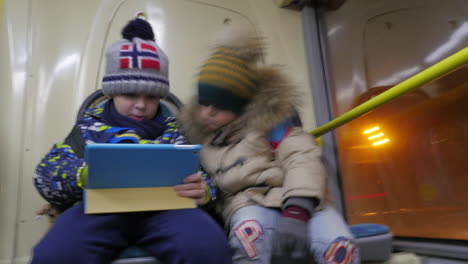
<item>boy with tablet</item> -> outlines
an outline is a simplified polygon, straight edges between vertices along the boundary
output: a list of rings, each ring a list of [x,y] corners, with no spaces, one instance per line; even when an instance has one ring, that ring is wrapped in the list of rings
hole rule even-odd
[[[48,202],[63,212],[46,235],[34,248],[32,263],[109,263],[124,249],[130,245],[136,245],[146,250],[165,263],[231,263],[230,249],[224,233],[212,219],[200,209],[187,209],[130,213],[102,214],[85,214],[82,200],[82,192],[87,183],[88,167],[82,155],[85,145],[95,143],[173,144],[186,144],[187,142],[174,118],[162,116],[159,104],[160,98],[166,96],[169,90],[168,75],[168,58],[154,41],[154,34],[149,23],[141,19],[136,19],[129,22],[122,31],[123,38],[110,46],[106,53],[106,73],[103,79],[102,88],[104,94],[111,97],[102,108],[89,109],[83,119],[79,120],[65,142],[56,144],[40,163],[34,176],[35,187]],[[174,188],[180,196],[192,198],[200,205],[204,205],[215,197],[211,183],[198,172],[186,177],[183,184],[178,185]],[[155,168],[155,178],[159,168]]]

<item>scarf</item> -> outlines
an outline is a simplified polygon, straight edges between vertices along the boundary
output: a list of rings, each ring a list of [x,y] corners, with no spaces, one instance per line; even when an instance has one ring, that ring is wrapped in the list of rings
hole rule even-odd
[[[101,117],[106,123],[112,126],[128,128],[136,131],[137,134],[143,139],[155,139],[163,134],[165,128],[164,123],[164,119],[161,113],[160,107],[158,107],[157,113],[153,119],[149,120],[136,120],[122,115],[118,113],[115,107],[113,100],[112,99],[105,103],[103,111]]]

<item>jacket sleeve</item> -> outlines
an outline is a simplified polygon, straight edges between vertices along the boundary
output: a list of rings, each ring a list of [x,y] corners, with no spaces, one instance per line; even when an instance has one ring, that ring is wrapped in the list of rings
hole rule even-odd
[[[283,185],[284,190],[282,199],[284,203],[288,198],[295,197],[304,197],[315,198],[319,203],[324,200],[327,187],[326,173],[322,164],[321,157],[321,150],[314,140],[312,136],[307,134],[300,127],[295,127],[290,130],[288,135],[283,139],[277,148],[275,153],[277,159],[280,163],[285,173]]]
[[[199,173],[201,173],[204,181],[207,187],[207,199],[209,199],[207,203],[207,205],[217,200],[217,190],[215,182],[201,167],[199,170]]]
[[[218,196],[217,194],[218,190],[215,182],[213,178],[201,168],[200,168],[199,172],[201,173],[206,184],[207,188],[208,195],[207,199],[209,199],[207,203],[205,205],[199,206],[199,207],[212,217],[216,222],[222,226],[224,222],[221,215],[216,209],[216,206],[218,202]]]
[[[82,198],[82,190],[80,180],[80,175],[85,165],[84,159],[78,157],[70,146],[62,143],[58,143],[53,146],[49,153],[45,155],[45,156],[37,166],[34,177],[34,185],[42,197],[61,211],[71,206]]]
[[[138,136],[130,128],[111,127],[89,116],[88,116],[78,122],[72,131],[76,140],[69,140],[70,134],[65,141],[67,143],[57,143],[52,148],[39,163],[34,174],[34,184],[40,195],[47,201],[60,210],[64,210],[71,206],[82,199],[83,181],[86,175],[86,163],[83,157],[83,149],[86,144],[95,143],[133,143],[138,142]],[[70,142],[76,142],[82,140],[82,144],[73,144]]]

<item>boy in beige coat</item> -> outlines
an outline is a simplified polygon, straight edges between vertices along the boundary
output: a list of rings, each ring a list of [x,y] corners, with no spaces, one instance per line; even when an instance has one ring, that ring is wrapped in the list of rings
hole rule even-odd
[[[225,225],[229,230],[229,239],[234,251],[233,263],[269,263],[274,259],[303,261],[312,255],[318,263],[359,263],[359,255],[351,234],[341,216],[327,201],[327,177],[320,160],[321,152],[311,136],[288,121],[295,112],[298,99],[297,90],[276,67],[254,65],[262,54],[261,45],[255,34],[238,29],[226,31],[216,45],[212,54],[201,68],[198,78],[198,94],[195,100],[184,108],[180,116],[183,128],[191,143],[203,144],[201,155],[201,164],[217,185],[218,195],[216,210],[222,215]],[[280,139],[270,140],[271,131],[282,130]]]

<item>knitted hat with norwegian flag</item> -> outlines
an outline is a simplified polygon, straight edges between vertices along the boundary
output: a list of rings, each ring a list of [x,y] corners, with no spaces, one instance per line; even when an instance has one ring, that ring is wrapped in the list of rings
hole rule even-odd
[[[121,32],[123,39],[119,40],[111,45],[106,52],[106,71],[103,79],[102,88],[103,93],[109,96],[125,94],[136,94],[157,96],[164,97],[169,93],[168,66],[168,57],[156,43],[154,39],[154,34],[151,25],[144,19],[137,18],[128,22]]]

